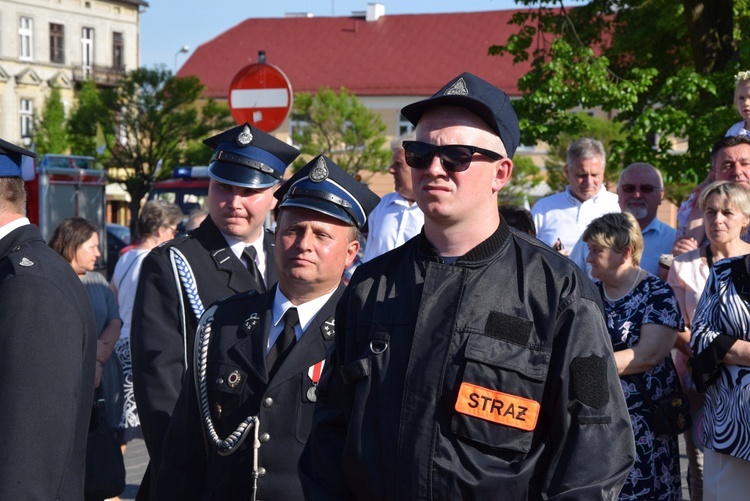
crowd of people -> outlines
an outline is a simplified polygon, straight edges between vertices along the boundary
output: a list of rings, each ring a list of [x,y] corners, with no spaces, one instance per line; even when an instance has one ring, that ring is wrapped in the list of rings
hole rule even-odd
[[[712,147],[709,174],[679,209],[677,230],[657,218],[665,180],[656,166],[640,161],[623,168],[614,191],[604,183],[607,152],[596,138],[580,138],[569,146],[565,167],[566,190],[537,201],[531,209],[498,205],[498,195],[510,180],[521,131],[509,97],[502,90],[467,72],[454,78],[432,96],[404,107],[402,113],[416,129],[391,143],[395,192],[381,198],[322,154],[285,180],[285,173],[300,151],[247,122],[203,141],[213,151],[205,212],[193,214],[187,234],[176,234],[183,216],[176,205],[155,200],[144,204],[137,221],[138,244],[120,257],[110,283],[94,271],[99,252],[99,228],[82,218],[64,219],[47,244],[26,218],[21,161],[33,153],[0,140],[0,320],[0,417],[19,432],[1,436],[0,499],[83,499],[86,435],[93,396],[105,402],[108,422],[123,450],[133,438],[142,437],[151,457],[137,500],[299,499],[495,499],[500,492],[506,499],[682,499],[678,433],[685,432],[690,500],[740,498],[750,487],[750,398],[750,136],[750,71],[737,77],[735,102],[743,119]],[[684,393],[691,407],[675,432],[663,425],[672,418],[655,403]],[[273,232],[265,227],[271,213],[276,223]]]

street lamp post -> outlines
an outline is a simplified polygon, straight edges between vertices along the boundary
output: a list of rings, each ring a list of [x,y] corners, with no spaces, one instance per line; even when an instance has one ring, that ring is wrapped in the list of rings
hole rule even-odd
[[[176,75],[177,71],[177,58],[179,54],[183,54],[188,53],[188,52],[190,48],[188,45],[184,45],[175,53],[174,60],[174,72]]]

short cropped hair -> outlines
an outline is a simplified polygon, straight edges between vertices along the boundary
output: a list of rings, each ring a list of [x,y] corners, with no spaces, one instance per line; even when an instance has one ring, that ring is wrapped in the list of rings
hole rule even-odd
[[[599,156],[602,160],[602,168],[606,168],[606,153],[603,144],[598,140],[591,138],[582,138],[572,143],[567,152],[566,162],[568,166],[572,166],[576,160],[593,158]]]
[[[632,249],[631,261],[634,266],[638,266],[644,249],[643,237],[638,222],[630,213],[624,212],[620,213],[609,213],[593,220],[584,232],[582,238],[584,242],[611,249],[616,252],[621,253],[628,247]]]
[[[91,238],[93,234],[97,232],[97,228],[92,222],[80,217],[73,217],[65,219],[58,225],[49,241],[48,245],[54,250],[64,257],[70,263],[74,260],[76,250]]]
[[[750,137],[743,135],[739,135],[737,136],[725,136],[714,144],[711,151],[710,156],[711,170],[715,170],[715,163],[718,153],[723,149],[736,146],[743,144],[750,145]]]
[[[393,138],[390,143],[390,148],[394,152],[403,147],[402,143],[406,140],[407,141],[412,141],[416,139],[416,133],[413,131],[398,136]]]
[[[705,211],[705,206],[709,197],[713,195],[718,195],[720,199],[738,208],[746,217],[750,217],[750,193],[740,184],[729,181],[717,181],[706,186],[701,193],[699,203],[699,207]]]
[[[146,238],[157,233],[159,228],[179,225],[182,219],[182,211],[176,204],[161,200],[152,200],[145,203],[141,211],[136,226],[136,230],[140,238]]]
[[[7,213],[26,214],[26,193],[23,179],[18,177],[2,177],[0,180],[0,213]]]
[[[526,208],[513,205],[502,205],[498,207],[498,209],[500,215],[506,222],[510,226],[532,236],[536,237],[536,230],[532,215]]]

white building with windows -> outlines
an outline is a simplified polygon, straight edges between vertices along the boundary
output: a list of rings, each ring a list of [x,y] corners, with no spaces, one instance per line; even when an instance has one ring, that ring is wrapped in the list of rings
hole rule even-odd
[[[0,138],[21,145],[29,142],[35,117],[39,115],[52,87],[59,87],[66,110],[70,109],[81,84],[91,77],[98,86],[114,86],[127,71],[139,67],[139,16],[148,3],[142,0],[105,1],[101,0],[0,0]]]

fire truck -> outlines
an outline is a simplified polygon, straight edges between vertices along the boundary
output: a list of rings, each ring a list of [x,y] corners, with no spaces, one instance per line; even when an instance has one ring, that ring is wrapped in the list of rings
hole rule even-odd
[[[99,237],[102,248],[106,248],[106,172],[95,165],[94,157],[46,154],[40,159],[30,159],[22,165],[22,173],[26,188],[28,219],[38,226],[45,240],[49,240],[54,230],[64,218],[78,216],[88,219],[99,228]],[[102,261],[106,266],[106,253],[102,252]]]
[[[189,215],[195,210],[206,209],[204,203],[207,196],[209,183],[208,170],[207,166],[184,166],[175,168],[171,178],[155,182],[148,196],[148,200],[164,200],[178,205],[183,213],[183,220],[178,229],[182,231]]]

